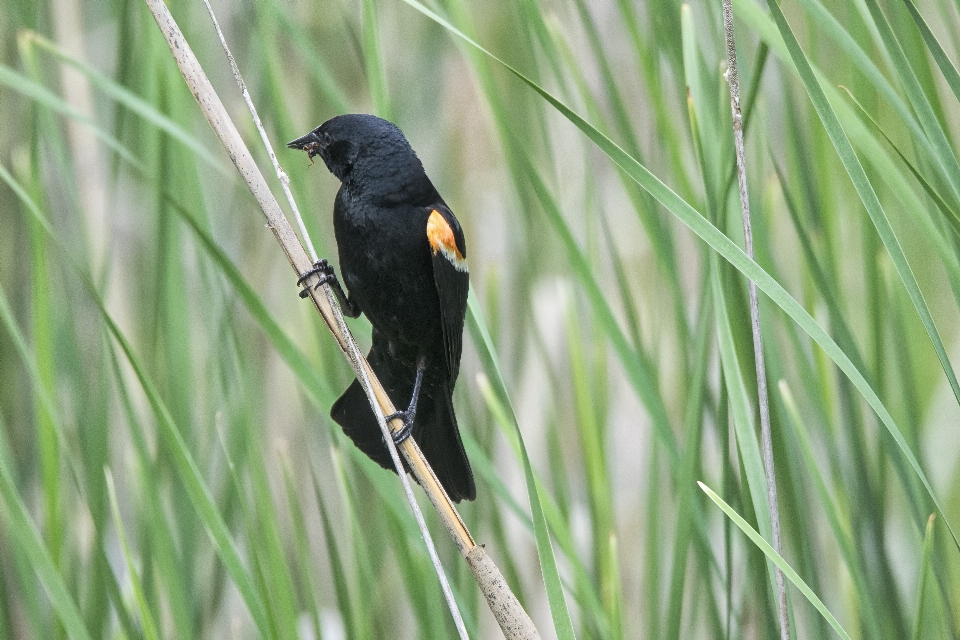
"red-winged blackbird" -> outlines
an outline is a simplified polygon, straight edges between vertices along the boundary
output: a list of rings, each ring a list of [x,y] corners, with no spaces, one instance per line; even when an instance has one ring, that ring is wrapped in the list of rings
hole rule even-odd
[[[461,441],[451,397],[458,374],[469,282],[464,236],[458,222],[425,173],[422,164],[400,130],[392,123],[371,115],[351,114],[336,117],[286,146],[307,151],[310,158],[319,155],[342,184],[334,203],[334,225],[342,277],[350,296],[345,295],[331,267],[322,259],[314,269],[334,288],[345,314],[355,318],[364,313],[373,325],[372,346],[367,359],[393,402],[399,407],[409,399],[408,410],[396,414],[403,418],[405,427],[394,439],[399,441],[411,433],[452,500],[474,499],[476,492],[472,472]],[[360,449],[386,469],[395,469],[365,393],[356,379],[332,407],[331,416]]]

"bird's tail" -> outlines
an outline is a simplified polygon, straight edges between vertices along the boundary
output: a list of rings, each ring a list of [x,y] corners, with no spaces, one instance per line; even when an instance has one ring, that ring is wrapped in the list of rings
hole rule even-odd
[[[425,412],[422,421],[419,414],[419,408],[416,422],[420,422],[420,432],[414,425],[414,436],[425,457],[451,499],[458,502],[462,499],[475,500],[476,491],[471,467],[462,443],[452,401],[452,390],[445,384],[435,397],[430,397],[430,410]]]
[[[452,390],[446,382],[431,384],[437,373],[432,374],[428,367],[418,404],[412,435],[451,499],[458,502],[462,499],[473,500],[476,494],[473,476],[460,436],[452,402]],[[331,416],[360,450],[386,469],[395,470],[367,397],[358,381],[354,381],[332,407]],[[405,409],[410,400],[416,375],[415,367],[403,363],[379,343],[376,338],[367,359],[397,409]]]

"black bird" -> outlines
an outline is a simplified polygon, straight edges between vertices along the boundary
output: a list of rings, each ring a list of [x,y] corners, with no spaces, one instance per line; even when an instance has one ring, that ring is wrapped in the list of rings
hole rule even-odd
[[[419,159],[397,126],[373,115],[351,114],[334,117],[306,135],[287,144],[289,148],[307,151],[310,158],[319,155],[329,169],[342,183],[335,200],[333,216],[342,278],[350,295],[345,294],[330,265],[322,259],[308,275],[316,272],[334,288],[345,314],[357,318],[363,312],[374,327],[368,361],[395,405],[409,408],[398,414],[406,425],[394,440],[412,435],[452,500],[475,499],[474,479],[460,437],[451,397],[459,370],[469,282],[464,237],[460,225],[427,176]],[[361,450],[386,469],[395,469],[362,386],[355,380],[333,406],[330,415]]]

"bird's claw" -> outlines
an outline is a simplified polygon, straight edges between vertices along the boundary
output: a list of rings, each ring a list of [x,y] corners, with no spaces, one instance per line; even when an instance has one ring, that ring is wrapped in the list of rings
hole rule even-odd
[[[315,274],[319,274],[319,279],[317,284],[313,287],[315,290],[324,284],[332,280],[336,279],[333,268],[326,259],[321,259],[313,264],[311,269],[301,275],[297,282],[298,287],[303,285],[304,281]],[[308,288],[304,288],[299,294],[300,298],[305,298],[309,296],[309,292]]]
[[[403,425],[398,431],[391,433],[394,444],[399,445],[411,435],[414,422],[417,410],[417,406],[426,365],[425,358],[421,356],[418,360],[416,377],[410,403],[407,410],[396,412],[385,417],[386,423],[396,418],[402,419]]]
[[[384,418],[387,423],[396,418],[402,419],[404,425],[397,431],[392,433],[391,435],[395,445],[399,445],[411,435],[413,426],[413,417],[408,410],[393,413]]]

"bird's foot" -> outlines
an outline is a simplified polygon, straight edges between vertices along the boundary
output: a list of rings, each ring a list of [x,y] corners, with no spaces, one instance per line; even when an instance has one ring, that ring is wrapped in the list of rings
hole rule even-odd
[[[426,364],[426,360],[422,357],[418,359],[416,377],[413,391],[410,403],[407,410],[396,412],[385,417],[386,423],[396,418],[402,419],[403,425],[398,431],[391,433],[394,444],[399,445],[411,435],[415,417]]]
[[[301,275],[297,282],[298,287],[303,285],[304,281],[315,274],[319,274],[319,278],[318,282],[314,287],[315,290],[324,284],[331,281],[336,281],[336,276],[333,268],[326,259],[319,259],[312,267],[312,268]],[[305,298],[309,296],[309,292],[308,288],[304,288],[299,294],[300,298]]]
[[[396,418],[400,418],[403,422],[403,426],[398,430],[391,433],[392,438],[394,442],[398,446],[411,435],[415,416],[415,407],[413,411],[408,410],[393,413],[385,417],[385,422],[389,422]]]

